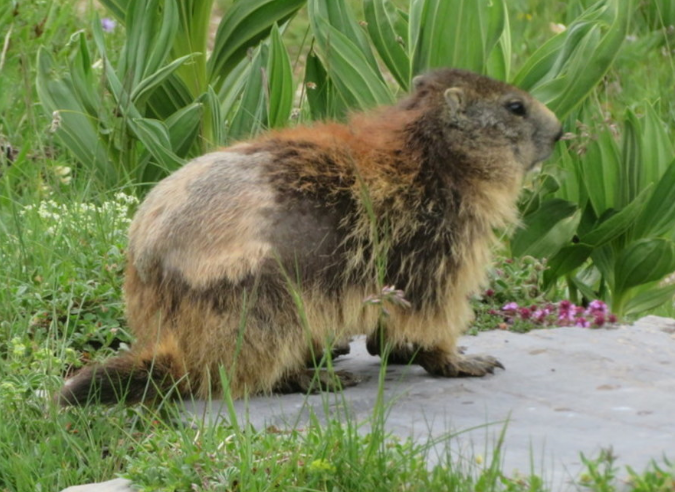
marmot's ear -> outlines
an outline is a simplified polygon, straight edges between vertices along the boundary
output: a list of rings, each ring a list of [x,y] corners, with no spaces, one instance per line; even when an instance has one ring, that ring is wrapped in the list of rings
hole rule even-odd
[[[422,75],[416,75],[412,80],[412,86],[413,90],[417,91],[425,85],[425,77]]]
[[[464,110],[465,104],[465,98],[464,89],[457,87],[453,87],[447,89],[444,93],[445,99],[451,114],[454,116],[460,112]]]

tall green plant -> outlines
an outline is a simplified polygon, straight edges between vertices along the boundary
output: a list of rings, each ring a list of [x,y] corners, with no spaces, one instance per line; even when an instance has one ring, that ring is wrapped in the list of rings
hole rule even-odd
[[[555,36],[529,58],[515,76],[511,77],[511,37],[506,0],[411,0],[407,12],[398,8],[389,0],[363,0],[365,28],[361,30],[346,0],[308,0],[310,21],[315,39],[314,51],[318,58],[310,58],[305,78],[319,94],[307,92],[312,115],[340,117],[349,108],[364,109],[393,100],[394,92],[373,56],[371,45],[400,89],[407,90],[412,77],[429,69],[446,66],[469,69],[511,82],[533,92],[563,119],[581,104],[602,79],[611,65],[626,35],[632,4],[615,0],[601,0],[582,13],[565,32]]]
[[[42,49],[38,57],[38,91],[44,107],[54,115],[54,124],[57,134],[80,162],[92,170],[108,185],[129,181],[140,182],[155,181],[183,164],[186,158],[203,152],[208,148],[225,140],[227,121],[233,125],[232,134],[241,136],[270,123],[283,124],[290,116],[293,88],[289,81],[290,63],[276,26],[285,22],[304,4],[304,0],[251,0],[236,2],[219,23],[212,53],[207,58],[207,46],[213,0],[104,0],[103,2],[126,28],[126,41],[115,66],[107,52],[105,35],[99,21],[93,24],[94,50],[89,44],[84,32],[75,33],[69,49],[57,62],[49,51]],[[255,97],[240,97],[251,84],[259,89]],[[258,94],[266,93],[265,111],[261,111]],[[250,49],[258,50],[252,57],[246,57]],[[97,57],[102,69],[95,68]],[[259,46],[272,33],[272,39]]]
[[[38,89],[44,105],[53,115],[57,134],[82,163],[97,171],[106,183],[155,181],[209,147],[269,127],[287,123],[295,93],[289,59],[278,29],[306,2],[302,0],[238,0],[221,20],[210,56],[206,56],[208,21],[213,0],[103,0],[105,4],[126,27],[127,39],[115,66],[106,52],[105,36],[99,24],[94,26],[94,51],[84,33],[74,35],[69,59],[56,61],[45,49],[39,55]],[[363,0],[365,23],[359,23],[345,0],[307,0],[313,44],[306,63],[304,90],[311,118],[341,118],[351,109],[364,109],[393,102],[397,90],[408,90],[412,76],[438,66],[464,67],[509,81],[511,50],[506,0],[411,0],[407,11],[398,8],[389,0]],[[615,0],[600,0],[571,24],[568,30],[552,38],[527,61],[512,81],[537,94],[563,117],[579,106],[606,73],[625,35],[630,6]],[[101,58],[101,71],[93,68],[95,59]]]
[[[616,315],[632,315],[654,308],[673,297],[675,285],[662,285],[661,281],[675,270],[675,150],[664,125],[651,106],[646,106],[639,115],[635,111],[627,110],[620,141],[616,139],[609,128],[605,128],[586,146],[562,145],[559,151],[558,168],[546,170],[558,176],[561,184],[549,174],[545,174],[538,192],[527,196],[524,204],[524,227],[517,232],[510,242],[512,253],[517,256],[529,255],[548,259],[548,268],[544,276],[545,287],[552,287],[560,279],[565,279],[571,292],[590,300],[598,297],[608,301]]]

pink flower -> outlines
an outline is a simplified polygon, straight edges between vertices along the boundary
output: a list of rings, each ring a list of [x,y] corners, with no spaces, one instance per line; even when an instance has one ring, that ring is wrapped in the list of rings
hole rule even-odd
[[[530,318],[532,313],[531,312],[529,308],[523,307],[525,308],[520,308],[519,313],[522,319],[528,319]]]
[[[606,321],[604,316],[602,315],[596,315],[594,319],[594,326],[598,327],[602,327],[604,325]]]
[[[564,310],[566,311],[570,309],[573,305],[569,300],[562,300],[558,305],[558,306],[560,310]]]
[[[611,323],[615,323],[619,320],[618,319],[615,314],[610,314],[608,317],[608,321]]]
[[[508,303],[502,307],[502,310],[508,312],[515,312],[519,307],[517,303],[515,302],[511,302],[509,303]]]
[[[576,318],[575,325],[579,327],[586,328],[590,327],[590,323],[589,322],[586,318],[582,317]]]
[[[487,289],[485,292],[485,296],[487,297],[491,297],[495,295],[495,291],[492,289]]]
[[[606,314],[608,310],[606,305],[603,301],[599,300],[595,300],[590,302],[588,308],[589,312],[593,313],[594,314]]]

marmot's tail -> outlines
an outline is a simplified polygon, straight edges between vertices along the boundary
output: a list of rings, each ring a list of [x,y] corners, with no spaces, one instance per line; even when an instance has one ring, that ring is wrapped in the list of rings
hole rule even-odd
[[[173,353],[169,352],[157,353],[141,356],[132,352],[127,355],[115,357],[102,364],[87,366],[66,382],[56,397],[57,402],[62,406],[73,405],[102,404],[111,405],[120,402],[131,404],[142,402],[152,402],[159,398],[177,394],[183,394],[186,384],[184,370]]]

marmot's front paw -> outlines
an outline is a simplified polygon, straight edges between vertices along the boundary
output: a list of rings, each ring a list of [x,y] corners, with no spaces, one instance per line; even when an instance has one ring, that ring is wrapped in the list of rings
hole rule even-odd
[[[456,355],[448,358],[447,354],[436,353],[428,355],[420,360],[420,363],[430,374],[445,377],[480,377],[494,373],[495,368],[505,369],[499,360],[489,355]]]

